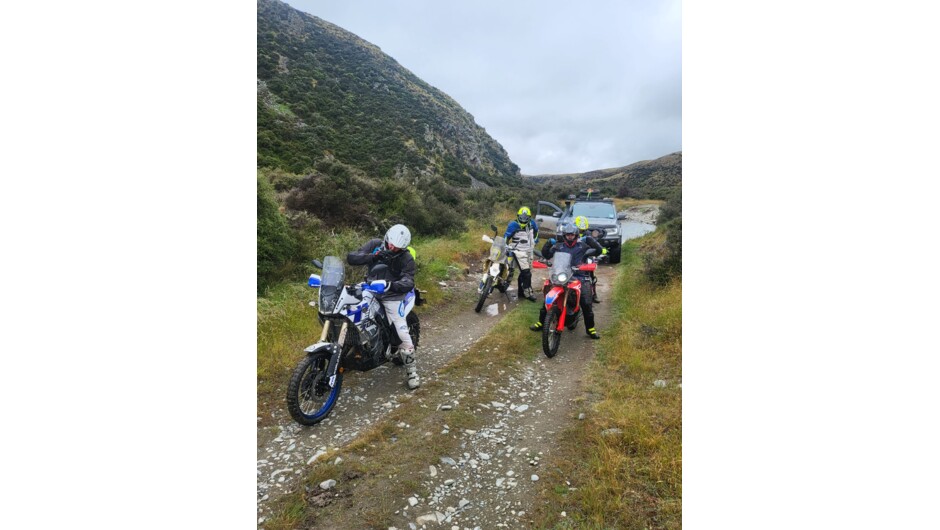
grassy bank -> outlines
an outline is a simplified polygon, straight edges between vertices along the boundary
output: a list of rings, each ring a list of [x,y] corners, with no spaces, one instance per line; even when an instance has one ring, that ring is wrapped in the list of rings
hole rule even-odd
[[[311,264],[306,274],[292,282],[281,283],[267,289],[257,300],[257,336],[258,408],[264,422],[271,420],[262,413],[269,406],[283,400],[282,392],[293,368],[301,357],[303,349],[318,340],[321,329],[315,310],[307,304],[316,297],[317,291],[306,286],[307,274],[317,272]],[[509,211],[498,212],[488,221],[468,221],[468,230],[459,236],[451,238],[429,238],[415,237],[412,244],[417,253],[416,285],[427,294],[428,304],[421,310],[438,309],[446,304],[448,293],[438,282],[463,278],[468,265],[478,263],[489,246],[481,240],[482,233],[493,234],[488,225],[495,223],[502,231],[514,214]],[[321,234],[313,244],[318,256],[335,255],[345,259],[346,253],[357,248],[375,234],[361,234],[350,229]],[[347,267],[347,282],[360,281],[365,271],[365,267]]]
[[[615,319],[610,334],[623,340],[601,343],[586,386],[590,391],[591,411],[584,420],[562,436],[562,454],[551,464],[545,485],[554,485],[543,493],[537,514],[538,528],[642,529],[681,528],[681,280],[676,280],[662,288],[651,287],[643,278],[641,258],[632,252],[614,287]]]

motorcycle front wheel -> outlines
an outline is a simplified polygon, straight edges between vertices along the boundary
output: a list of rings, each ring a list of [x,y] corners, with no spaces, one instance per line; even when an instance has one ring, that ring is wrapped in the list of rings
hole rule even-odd
[[[484,305],[486,300],[490,293],[493,288],[493,276],[488,276],[482,289],[480,293],[479,299],[477,304],[475,308],[475,312],[479,313]]]
[[[542,333],[542,344],[545,355],[550,358],[556,355],[560,342],[561,332],[557,331],[558,322],[560,317],[560,311],[557,307],[553,307],[546,314],[543,324]]]
[[[293,419],[301,425],[309,426],[318,423],[327,417],[335,405],[342,386],[342,373],[337,373],[335,386],[330,388],[326,380],[326,373],[330,358],[330,353],[320,351],[306,356],[297,366],[293,372],[288,385],[287,396],[288,411]]]

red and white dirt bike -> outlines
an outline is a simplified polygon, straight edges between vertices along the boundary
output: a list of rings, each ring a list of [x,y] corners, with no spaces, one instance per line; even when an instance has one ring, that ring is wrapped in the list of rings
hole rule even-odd
[[[596,270],[597,264],[592,262],[575,267],[571,266],[571,254],[563,252],[555,252],[552,262],[548,264],[541,261],[534,261],[532,267],[542,269],[551,268],[549,278],[545,280],[545,287],[549,288],[545,296],[546,315],[542,327],[542,344],[545,355],[550,358],[555,356],[559,346],[563,329],[574,330],[582,318],[582,313],[580,304],[581,296],[582,282],[573,276],[574,270],[585,272],[592,272]],[[591,249],[587,252],[591,254],[595,250]],[[590,282],[586,285],[590,289]]]

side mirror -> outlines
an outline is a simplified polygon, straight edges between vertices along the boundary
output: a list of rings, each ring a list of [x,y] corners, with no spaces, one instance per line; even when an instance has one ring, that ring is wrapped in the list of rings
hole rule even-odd
[[[627,215],[627,212],[625,211],[620,211],[622,212],[618,212],[617,217],[618,220],[621,220],[626,219]]]
[[[317,259],[313,259],[312,262],[312,264],[318,268],[322,269],[323,267],[323,265],[321,261]]]
[[[494,232],[494,233],[498,232],[498,228],[493,224],[491,224],[490,227]]]

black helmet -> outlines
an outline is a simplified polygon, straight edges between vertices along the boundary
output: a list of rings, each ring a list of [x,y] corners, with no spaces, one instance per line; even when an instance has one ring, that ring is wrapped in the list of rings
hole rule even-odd
[[[571,223],[566,223],[561,229],[562,238],[567,246],[571,247],[577,242],[578,236],[578,230],[577,226]],[[570,234],[575,236],[571,243],[569,244],[567,236]]]

